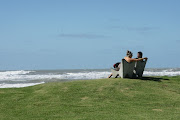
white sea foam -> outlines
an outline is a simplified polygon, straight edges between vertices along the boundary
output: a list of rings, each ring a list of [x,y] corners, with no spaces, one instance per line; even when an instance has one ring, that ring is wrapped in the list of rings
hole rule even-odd
[[[107,78],[109,74],[110,76],[111,72],[85,72],[83,73],[66,73],[68,74],[62,77],[66,78],[65,77],[68,79],[96,79]]]
[[[9,71],[5,72],[0,72],[0,81],[21,81],[34,80],[51,79],[96,79],[105,78],[111,73],[109,72],[87,72],[71,73],[66,73],[57,75],[51,74],[38,74],[30,75],[32,74],[25,75],[28,73],[33,72],[35,71]]]
[[[85,73],[67,73],[67,75],[62,75],[61,77],[64,79],[97,79],[106,78],[112,73],[110,72],[89,72]],[[180,71],[167,70],[163,70],[158,72],[156,71],[144,71],[144,74],[142,75],[147,76],[178,76],[180,75]]]
[[[36,71],[8,71],[6,72],[0,72],[0,81],[20,81],[37,80],[54,79],[96,79],[107,78],[111,73],[112,72],[104,71],[100,71],[102,72],[97,71],[85,72],[72,72],[60,74],[27,74]],[[167,70],[163,70],[161,71],[144,71],[144,76],[175,76],[180,75],[180,71]]]
[[[72,71],[74,72],[66,71],[61,72],[45,71],[26,71],[20,70],[22,71],[10,71],[0,72],[0,88],[4,88],[19,87],[24,87],[31,86],[39,84],[41,84],[48,81],[48,82],[54,79],[63,80],[70,80],[87,79],[99,79],[106,78],[111,74],[110,70],[98,71],[99,70],[89,71]],[[180,75],[180,70],[178,69],[167,69],[161,70],[152,69],[144,71],[144,76],[176,76]],[[22,81],[27,82],[29,83],[22,83]]]
[[[26,81],[26,78],[25,76],[29,76],[27,75],[25,75],[32,72],[36,72],[34,71],[27,71],[21,70],[19,71],[8,71],[0,72],[0,81],[5,80],[11,80],[9,81],[13,80]],[[31,77],[30,76],[27,78],[27,79]]]
[[[167,70],[162,70],[164,71],[158,72],[144,71],[144,74],[142,75],[147,76],[179,76],[180,75],[180,71],[173,71],[171,72]]]
[[[27,71],[22,70],[18,71],[8,71],[0,72],[0,76],[1,76],[4,75],[2,76],[8,75],[6,76],[16,75],[20,75],[27,74],[31,72],[36,72],[34,71]]]
[[[37,85],[42,84],[45,82],[41,82],[39,83],[24,83],[10,84],[4,83],[0,84],[0,88],[16,88],[27,87]]]

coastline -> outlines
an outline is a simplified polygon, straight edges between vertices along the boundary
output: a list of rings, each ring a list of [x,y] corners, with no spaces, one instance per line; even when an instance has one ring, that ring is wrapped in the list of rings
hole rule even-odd
[[[85,69],[87,70],[81,69],[83,70],[77,69],[78,70],[74,69],[70,70],[28,70],[4,71],[0,71],[0,88],[10,88],[17,87],[15,88],[31,86],[39,84],[57,81],[65,81],[84,80],[103,79],[107,78],[111,73],[110,69]],[[158,69],[152,68],[154,69],[145,69],[143,77],[144,76],[175,76],[180,75],[180,68],[162,69]]]

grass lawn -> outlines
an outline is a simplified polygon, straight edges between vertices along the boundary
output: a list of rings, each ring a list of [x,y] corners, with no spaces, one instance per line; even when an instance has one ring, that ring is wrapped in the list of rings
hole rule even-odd
[[[26,120],[30,119],[39,120],[55,120],[53,119],[62,120],[180,120],[180,75],[175,77],[147,77],[142,80],[138,79],[123,79],[119,78],[113,79],[87,80],[83,80],[67,82],[53,82],[30,87],[22,88],[12,88],[0,89],[0,120]]]

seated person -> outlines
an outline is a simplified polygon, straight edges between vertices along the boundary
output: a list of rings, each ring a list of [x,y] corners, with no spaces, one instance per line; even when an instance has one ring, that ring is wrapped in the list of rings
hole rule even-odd
[[[117,62],[117,63],[113,65],[114,69],[114,70],[119,71],[121,62]]]
[[[117,63],[113,65],[114,69],[114,70],[119,71],[121,62],[117,62]],[[107,77],[110,78],[112,77],[112,73]]]
[[[123,58],[129,63],[135,61],[140,61],[145,59],[145,60],[149,59],[147,57],[143,58],[137,58],[139,59],[133,58],[132,59],[133,53],[132,52],[128,50],[126,55],[127,56]],[[140,57],[140,56],[139,55],[139,57]]]
[[[137,54],[137,58],[135,59],[142,58],[143,54],[140,50]]]
[[[139,58],[132,58],[133,54],[131,51],[127,51],[126,57],[123,58],[129,63],[135,61],[140,61],[145,59],[145,60],[149,59],[147,57],[143,58],[142,57],[142,52],[138,52],[138,53],[137,57]],[[118,72],[120,68],[120,64],[121,64],[120,62],[119,64],[116,68],[115,66],[117,63],[114,65],[114,67]],[[112,77],[112,74],[111,74],[107,77],[110,78]],[[116,77],[117,77],[117,76],[116,75]]]
[[[137,58],[136,59],[142,58],[143,54],[140,50],[137,54]],[[141,61],[143,61],[142,59]]]

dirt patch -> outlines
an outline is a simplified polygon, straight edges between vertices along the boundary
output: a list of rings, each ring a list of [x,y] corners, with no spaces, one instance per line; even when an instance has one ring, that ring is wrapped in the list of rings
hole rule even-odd
[[[152,109],[153,111],[157,111],[162,112],[164,110],[160,109]]]
[[[65,87],[61,89],[64,91],[65,93],[68,89],[68,87]]]
[[[99,87],[98,91],[101,92],[103,90],[103,86]]]
[[[82,97],[81,100],[86,100],[90,97],[84,96],[86,97]]]

